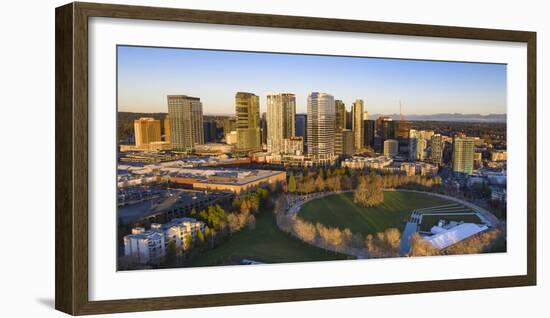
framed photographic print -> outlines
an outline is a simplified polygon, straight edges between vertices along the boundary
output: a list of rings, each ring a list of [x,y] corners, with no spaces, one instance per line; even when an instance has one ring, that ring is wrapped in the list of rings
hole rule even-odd
[[[290,301],[536,285],[536,33],[531,32],[289,16],[83,3],[71,3],[56,9],[56,309],[75,315]]]

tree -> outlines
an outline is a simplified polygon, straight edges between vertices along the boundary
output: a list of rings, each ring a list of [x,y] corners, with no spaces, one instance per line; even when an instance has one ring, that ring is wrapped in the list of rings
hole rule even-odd
[[[252,230],[255,229],[256,223],[256,219],[254,215],[249,215],[247,220],[247,224],[248,228]]]
[[[295,174],[291,174],[289,178],[288,189],[289,192],[291,193],[295,193],[296,191],[296,181],[294,175]]]
[[[318,191],[324,191],[325,187],[325,182],[323,178],[320,173],[320,175],[318,175],[315,181],[315,187],[317,190]]]
[[[382,182],[379,176],[370,176],[367,178],[360,178],[358,189],[354,193],[354,202],[360,205],[365,207],[369,207],[377,205],[383,202],[384,198],[382,187]]]
[[[378,233],[374,236],[370,234],[367,236],[366,243],[367,248],[371,257],[375,258],[382,257],[394,257],[399,255],[400,241],[400,231],[395,228],[389,228],[384,231]]]
[[[343,190],[348,190],[352,189],[353,185],[353,183],[351,179],[348,175],[345,174],[341,177],[340,182],[342,191]]]
[[[209,228],[211,227],[205,226],[204,234],[206,241],[208,241],[210,242],[210,246],[212,249],[213,242],[214,240],[213,235],[213,231]]]
[[[203,247],[205,243],[205,236],[203,232],[199,230],[197,232],[197,241],[200,246]]]
[[[166,264],[171,265],[175,265],[177,251],[176,244],[174,240],[170,240],[167,246],[166,255]]]
[[[230,213],[227,218],[229,229],[231,233],[234,233],[240,230],[240,223],[239,218],[236,213]]]
[[[458,255],[465,254],[474,254],[492,252],[501,252],[507,250],[500,248],[506,245],[505,235],[503,235],[503,231],[497,228],[489,230],[479,233],[461,241],[451,246],[446,249],[446,254]]]
[[[338,228],[334,228],[326,227],[323,225],[317,222],[316,227],[318,232],[321,239],[325,246],[341,247],[345,242],[344,243],[344,238],[342,233]]]
[[[184,251],[188,251],[192,246],[193,240],[192,236],[190,234],[186,234],[184,239],[183,246]]]
[[[307,242],[311,242],[315,239],[317,235],[317,231],[315,226],[312,224],[302,220],[302,219],[297,218],[293,225],[293,230],[296,236],[302,240]]]
[[[302,187],[303,187],[301,192],[307,193],[311,193],[315,191],[315,186],[316,188],[315,182],[313,179],[309,178],[307,178],[305,182],[302,183]]]
[[[440,255],[439,251],[435,248],[418,233],[414,233],[410,240],[410,244],[411,248],[408,256],[429,256]]]
[[[206,222],[208,222],[208,214],[206,210],[201,210],[199,213],[199,217],[205,221]]]
[[[243,199],[240,208],[240,213],[243,214],[247,213],[246,214],[250,213],[251,209],[252,209],[252,205],[250,200],[246,199],[244,201]]]

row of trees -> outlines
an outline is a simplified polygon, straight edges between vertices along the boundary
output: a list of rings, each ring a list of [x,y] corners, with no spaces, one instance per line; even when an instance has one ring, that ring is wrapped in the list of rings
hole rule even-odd
[[[395,257],[400,255],[400,250],[401,232],[396,228],[389,228],[384,231],[376,234],[377,235],[368,234],[366,240],[366,246],[369,252],[369,256],[373,258],[378,258]]]
[[[400,174],[378,174],[374,172],[368,172],[361,170],[353,170],[338,168],[333,170],[329,169],[325,171],[322,169],[317,172],[310,172],[296,175],[291,171],[289,176],[286,191],[290,193],[309,193],[327,191],[339,191],[352,190],[362,186],[362,182],[367,182],[363,185],[366,189],[368,184],[376,182],[376,187],[380,189],[385,188],[402,188],[429,191],[441,191],[441,178],[438,176],[434,177],[422,176],[418,175],[412,176],[408,176]]]
[[[278,227],[282,230],[289,233],[303,241],[329,250],[347,253],[353,248],[356,252],[361,249],[372,257],[392,257],[399,256],[400,232],[397,228],[391,228],[377,234],[364,236],[360,233],[354,233],[348,228],[342,229],[335,227],[329,227],[319,223],[314,224],[295,216],[290,216],[285,214],[286,202],[285,197],[281,196],[275,203],[274,210]]]
[[[224,229],[227,223],[227,213],[220,205],[216,204],[217,205],[210,205],[205,211],[204,209],[197,213],[198,212],[194,209],[191,211],[190,216],[201,220],[214,229],[220,230]]]
[[[360,233],[353,233],[349,228],[341,229],[334,227],[329,227],[319,223],[314,224],[297,217],[291,223],[290,232],[300,239],[311,244],[318,245],[326,249],[337,251],[345,252],[350,249],[364,249],[370,257],[376,258],[381,257],[394,257],[399,256],[399,250],[401,235],[400,231],[395,228],[390,228],[378,233],[374,235],[370,234],[365,237]]]

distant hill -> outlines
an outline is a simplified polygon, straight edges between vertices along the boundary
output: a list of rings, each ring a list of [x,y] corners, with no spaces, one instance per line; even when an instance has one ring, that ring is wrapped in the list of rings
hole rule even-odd
[[[506,122],[506,114],[490,114],[486,115],[476,114],[446,113],[439,113],[441,114],[419,115],[412,114],[404,116],[406,120],[413,121],[436,121],[459,122],[491,122],[495,123],[500,122]],[[369,119],[376,119],[381,116],[388,116],[395,120],[400,120],[400,114],[373,114],[369,115]]]
[[[144,113],[122,112],[117,112],[117,130],[118,140],[128,140],[133,138],[134,133],[134,129],[133,124],[134,120],[138,119],[142,117],[149,117],[161,120],[161,134],[165,134],[164,130],[164,126],[162,120],[166,117],[167,113]]]
[[[127,142],[131,141],[134,137],[134,120],[144,117],[149,117],[161,120],[161,136],[166,134],[164,125],[163,121],[166,117],[168,113],[146,113],[124,112],[117,112],[117,132],[119,141]],[[217,119],[221,117],[229,117],[227,115],[204,114],[205,121],[207,119]]]

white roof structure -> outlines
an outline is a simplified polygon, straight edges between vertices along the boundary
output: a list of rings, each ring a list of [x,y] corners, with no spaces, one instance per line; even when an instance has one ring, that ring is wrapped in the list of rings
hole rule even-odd
[[[488,227],[484,225],[479,225],[472,223],[463,223],[445,231],[438,231],[439,233],[425,238],[425,240],[432,244],[435,248],[440,249],[446,248],[467,238],[483,231],[487,229]]]

